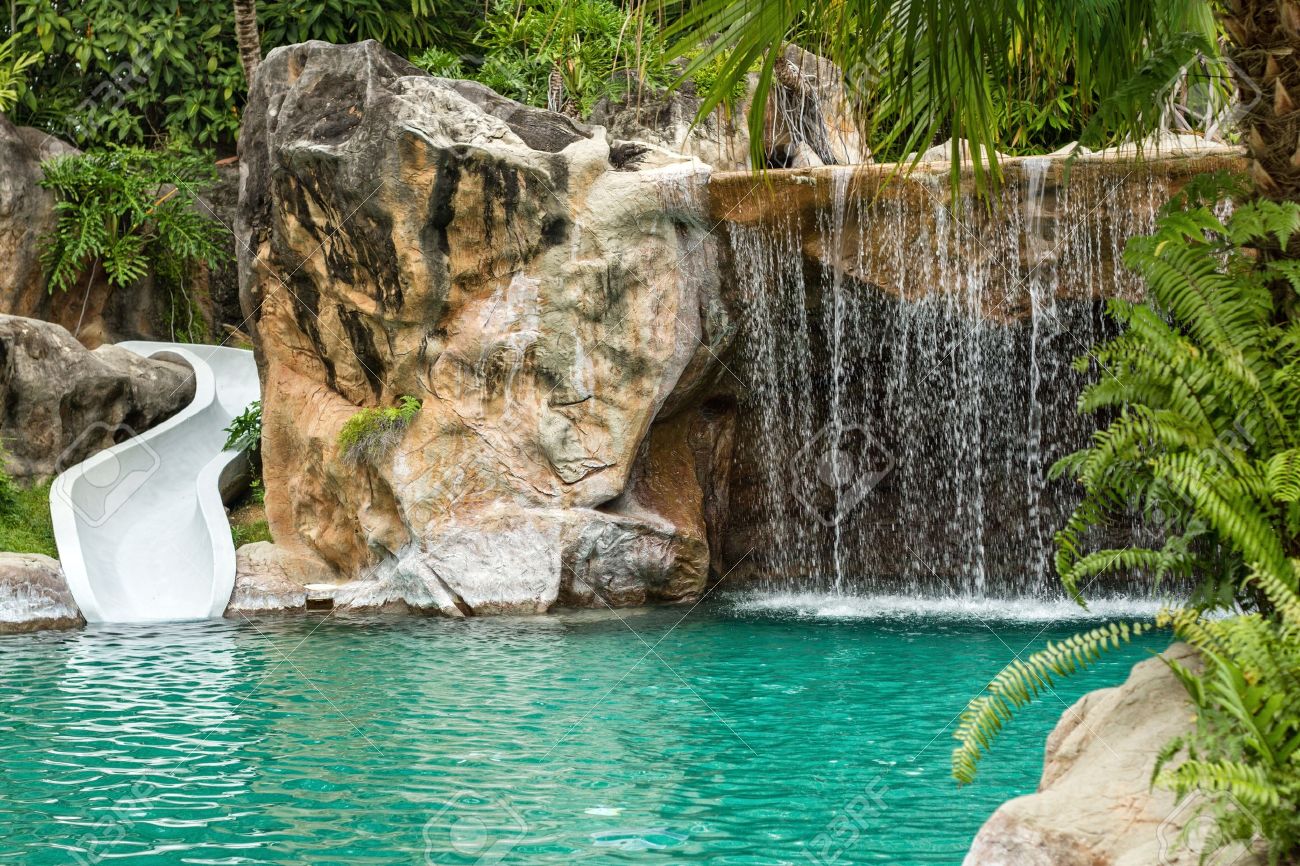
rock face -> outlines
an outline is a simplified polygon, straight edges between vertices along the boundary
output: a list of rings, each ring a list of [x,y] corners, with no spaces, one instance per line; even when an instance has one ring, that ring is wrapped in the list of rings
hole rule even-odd
[[[0,553],[0,634],[81,627],[85,622],[67,586],[58,561],[38,554]]]
[[[764,148],[767,166],[805,168],[829,164],[846,165],[868,162],[870,155],[855,126],[842,72],[832,62],[793,45],[786,46],[780,70],[769,96],[764,135]],[[732,107],[721,106],[698,125],[694,122],[701,103],[689,85],[681,90],[637,93],[622,101],[601,100],[594,106],[590,122],[607,128],[611,136],[654,143],[674,151],[693,156],[719,171],[748,171],[751,165],[751,141],[746,117],[754,100],[758,76],[751,72],[744,96]]]
[[[689,598],[704,587],[711,559],[704,516],[724,490],[730,413],[725,403],[705,403],[732,328],[719,299],[714,243],[704,229],[698,190],[708,177],[705,165],[652,146],[609,141],[603,131],[504,99],[483,86],[432,78],[371,42],[343,47],[314,42],[275,50],[254,80],[241,137],[241,286],[262,372],[268,519],[277,544],[294,554],[316,557],[340,579],[361,578],[365,591],[339,594],[335,603],[355,607],[403,605],[446,612],[541,612],[558,603],[618,604]],[[392,406],[405,394],[424,406],[383,455],[357,462],[340,453],[337,434],[362,407]]]
[[[144,358],[112,345],[89,351],[58,324],[0,314],[0,437],[7,452],[6,471],[19,480],[30,482],[49,477],[107,447],[150,428],[175,414],[193,399],[195,379],[185,364]]]
[[[1128,680],[1119,687],[1090,692],[1066,712],[1047,741],[1044,769],[1038,792],[1004,803],[982,827],[964,861],[965,866],[1195,866],[1201,861],[1193,832],[1191,844],[1180,844],[1179,837],[1192,814],[1189,804],[1176,804],[1170,791],[1151,788],[1150,781],[1156,755],[1172,738],[1189,730],[1194,717],[1183,687],[1159,658],[1136,664]],[[1227,850],[1215,855],[1213,862],[1246,866],[1264,862],[1248,852]],[[1179,643],[1165,654],[1185,664],[1195,664],[1195,651]]]

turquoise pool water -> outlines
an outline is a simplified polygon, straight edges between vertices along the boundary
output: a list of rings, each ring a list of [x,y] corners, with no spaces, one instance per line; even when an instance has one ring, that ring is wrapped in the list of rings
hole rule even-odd
[[[791,597],[744,599],[686,607],[514,619],[357,621],[319,614],[302,620],[92,628],[79,633],[0,637],[0,862],[40,864],[121,862],[147,864],[440,864],[685,863],[956,864],[982,820],[1004,799],[1036,787],[1043,739],[1066,705],[1087,689],[1113,684],[1158,640],[1113,656],[1092,676],[1080,677],[1020,719],[970,788],[956,789],[947,776],[952,726],[967,697],[1016,653],[1073,632],[1082,623],[1054,619],[1069,607],[978,606],[920,602]]]

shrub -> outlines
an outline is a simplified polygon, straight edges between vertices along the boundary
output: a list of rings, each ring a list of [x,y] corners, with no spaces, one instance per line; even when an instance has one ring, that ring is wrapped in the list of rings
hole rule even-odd
[[[399,441],[402,435],[422,406],[421,401],[411,396],[401,396],[398,406],[361,409],[345,423],[338,436],[338,446],[345,460],[353,465],[372,461],[385,454]]]
[[[584,117],[601,97],[621,98],[644,84],[663,88],[673,79],[665,63],[665,47],[659,32],[645,16],[625,11],[609,0],[496,0],[477,38],[487,58],[471,76],[502,94],[532,105],[546,106],[552,70],[560,70],[568,113]]]
[[[232,3],[203,0],[83,0],[55,3],[44,0],[13,0],[19,52],[41,53],[42,59],[28,69],[30,82],[15,112],[15,122],[38,126],[87,148],[108,143],[147,144],[175,138],[233,151],[246,89],[236,45]],[[293,0],[267,0],[258,4],[257,14],[264,53],[275,47],[315,39],[341,44],[374,38],[401,55],[416,55],[435,43],[454,50],[468,49],[482,17],[482,5],[444,0],[337,0],[306,4]],[[3,30],[9,27],[9,16],[4,14]]]
[[[224,446],[224,450],[249,451],[256,451],[260,449],[262,430],[262,405],[260,400],[252,402],[241,414],[236,416],[224,430],[228,435]]]
[[[10,112],[25,90],[25,70],[40,61],[41,55],[36,52],[17,52],[17,35],[13,35],[0,42],[0,113]]]
[[[53,557],[58,557],[49,507],[50,484],[46,484],[25,488],[17,486],[10,479],[7,486],[9,497],[6,505],[0,509],[0,551],[42,554]]]
[[[227,230],[196,203],[197,194],[216,180],[211,155],[171,149],[149,151],[138,147],[113,147],[102,150],[58,157],[44,162],[42,186],[55,192],[57,221],[54,231],[43,240],[42,261],[48,271],[50,290],[68,290],[89,271],[102,270],[111,284],[124,286],[151,274],[169,289],[171,296],[171,329],[174,338],[196,341],[205,336],[202,318],[196,315],[196,301],[188,290],[192,269],[199,264],[214,266],[229,256],[224,241]]]
[[[446,78],[460,78],[464,76],[463,64],[459,55],[438,46],[434,46],[411,58],[412,63],[434,76]]]

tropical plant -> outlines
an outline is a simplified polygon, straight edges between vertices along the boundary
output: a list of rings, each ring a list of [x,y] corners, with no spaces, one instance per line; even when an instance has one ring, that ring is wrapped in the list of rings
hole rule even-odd
[[[1210,817],[1211,835],[1201,842],[1203,851],[1214,852],[1232,845],[1250,846],[1262,839],[1267,843],[1270,862],[1276,864],[1300,851],[1300,596],[1290,587],[1258,574],[1251,576],[1275,613],[1271,618],[1252,613],[1229,618],[1208,618],[1194,608],[1163,612],[1158,620],[1199,651],[1200,670],[1169,659],[1168,664],[1185,686],[1197,715],[1196,730],[1169,743],[1157,758],[1154,776],[1156,784],[1172,789],[1179,798],[1194,797],[1193,814]]]
[[[100,268],[111,284],[126,286],[150,274],[172,291],[172,334],[191,340],[201,337],[201,317],[196,316],[195,301],[188,288],[193,267],[202,264],[212,267],[228,257],[225,228],[196,202],[196,195],[216,179],[211,155],[172,148],[154,151],[133,147],[111,147],[103,150],[57,157],[43,163],[42,186],[55,192],[56,229],[43,240],[42,260],[48,272],[50,292],[69,289],[89,272],[91,281]]]
[[[244,32],[237,32],[234,4],[201,0],[81,0],[71,3],[42,0],[13,0],[14,22],[0,21],[0,38],[16,36],[18,53],[41,53],[42,59],[27,70],[30,83],[13,113],[15,122],[37,126],[86,148],[108,144],[147,144],[163,138],[192,141],[226,151],[233,150],[247,86],[240,58],[251,59],[254,45],[246,28],[255,19],[241,15]],[[414,56],[434,44],[467,52],[482,18],[482,6],[449,0],[262,0],[255,11],[262,50],[317,38],[339,44],[375,38],[397,53]],[[240,5],[253,10],[252,0],[240,0]]]
[[[1146,279],[1150,298],[1141,304],[1112,299],[1108,313],[1125,331],[1080,360],[1081,369],[1094,367],[1099,377],[1079,397],[1082,412],[1116,414],[1088,447],[1062,459],[1051,469],[1054,477],[1067,475],[1080,481],[1085,496],[1057,537],[1056,567],[1067,590],[1078,598],[1087,584],[1110,572],[1144,569],[1158,581],[1170,576],[1198,579],[1206,603],[1266,604],[1244,581],[1255,562],[1276,580],[1292,581],[1287,557],[1300,554],[1300,324],[1284,316],[1286,295],[1300,291],[1300,269],[1294,261],[1262,259],[1252,249],[1263,240],[1285,247],[1300,229],[1300,204],[1262,201],[1242,205],[1225,221],[1211,207],[1223,193],[1242,193],[1222,174],[1192,184],[1166,208],[1153,235],[1131,240],[1124,262]],[[1125,526],[1136,516],[1161,525],[1162,545],[1088,549],[1087,539],[1106,527]]]
[[[396,444],[422,407],[421,400],[406,395],[400,397],[398,406],[366,408],[359,411],[346,421],[338,435],[338,446],[345,460],[353,464],[371,462],[385,454]]]
[[[19,53],[17,49],[17,35],[13,35],[0,42],[0,113],[8,112],[15,106],[25,87],[25,70],[39,62],[42,56],[38,53],[32,51]]]
[[[446,78],[459,78],[464,76],[464,67],[461,57],[457,54],[438,46],[432,46],[425,51],[411,58],[412,63],[434,76]]]
[[[608,0],[497,0],[478,35],[478,45],[487,56],[481,68],[470,75],[505,95],[533,105],[547,105],[553,73],[558,73],[564,96],[559,107],[576,116],[586,115],[601,97],[621,98],[644,86],[665,87],[672,79],[665,65],[662,39],[650,18],[624,10]]]
[[[998,178],[997,150],[1051,144],[1075,132],[1089,145],[1144,138],[1169,118],[1164,106],[1179,93],[1217,91],[1217,103],[1236,90],[1242,96],[1244,138],[1255,161],[1254,174],[1261,191],[1278,200],[1300,198],[1300,116],[1290,90],[1300,84],[1300,53],[1294,51],[1294,6],[1272,0],[1241,0],[1227,5],[1204,0],[1137,0],[1025,3],[1020,0],[902,0],[890,4],[864,0],[704,0],[670,7],[687,9],[668,29],[676,56],[698,51],[683,77],[725,55],[724,68],[699,113],[706,115],[756,62],[760,65],[756,98],[749,118],[755,165],[761,165],[764,119],[782,45],[793,41],[832,59],[841,67],[860,125],[874,154],[897,157],[919,153],[941,139],[952,139],[955,157],[960,139],[970,141],[975,180],[984,186]],[[1052,106],[1068,95],[1072,108],[1068,123]],[[1025,118],[1026,103],[1048,108],[1043,117]],[[1219,32],[1225,33],[1231,67],[1219,56]],[[961,168],[954,158],[954,184]]]
[[[249,404],[243,412],[233,418],[231,422],[224,430],[228,435],[223,449],[237,451],[257,451],[260,447],[262,432],[262,405],[260,399]]]
[[[1285,250],[1300,229],[1300,203],[1255,200],[1222,217],[1222,196],[1242,190],[1221,175],[1193,183],[1163,211],[1154,235],[1130,240],[1124,260],[1145,278],[1150,296],[1141,305],[1113,299],[1107,308],[1124,330],[1080,362],[1099,368],[1097,381],[1080,396],[1081,411],[1107,413],[1112,419],[1088,447],[1057,462],[1052,472],[1078,478],[1085,497],[1057,538],[1057,569],[1066,588],[1079,599],[1092,581],[1111,571],[1143,571],[1157,583],[1173,576],[1200,587],[1188,604],[1163,611],[1155,622],[1200,651],[1202,672],[1170,661],[1197,710],[1197,730],[1173,742],[1158,756],[1156,781],[1184,797],[1197,795],[1195,810],[1214,817],[1214,833],[1201,843],[1205,852],[1262,838],[1272,863],[1289,862],[1300,846],[1300,578],[1300,324],[1286,313],[1300,286],[1300,270],[1294,261],[1257,253],[1263,243]],[[1007,666],[961,716],[952,770],[960,782],[972,780],[979,760],[1011,715],[1062,676],[1075,671],[1151,624],[1096,629]],[[1131,529],[1134,521],[1163,537],[1160,546],[1091,549],[1096,535]],[[1236,616],[1211,613],[1225,607]]]

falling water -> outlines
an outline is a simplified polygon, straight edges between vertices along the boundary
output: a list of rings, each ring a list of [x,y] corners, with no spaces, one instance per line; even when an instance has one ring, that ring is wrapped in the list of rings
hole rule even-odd
[[[1056,162],[1023,160],[1002,193],[1002,207],[992,214],[968,197],[951,206],[946,177],[911,179],[877,197],[875,185],[858,188],[850,169],[829,169],[816,181],[826,186],[814,214],[775,206],[758,223],[730,225],[732,262],[744,311],[742,355],[750,386],[742,402],[738,465],[754,474],[752,489],[733,500],[733,518],[756,544],[757,570],[770,589],[830,589],[838,591],[940,591],[1000,595],[1036,595],[1050,584],[1051,535],[1067,516],[1074,494],[1067,482],[1047,480],[1047,467],[1085,442],[1092,423],[1073,408],[1084,379],[1070,364],[1110,331],[1101,309],[1104,297],[1140,295],[1140,284],[1120,263],[1126,238],[1149,230],[1169,188],[1166,176],[1131,168],[1079,173],[1066,185]]]

